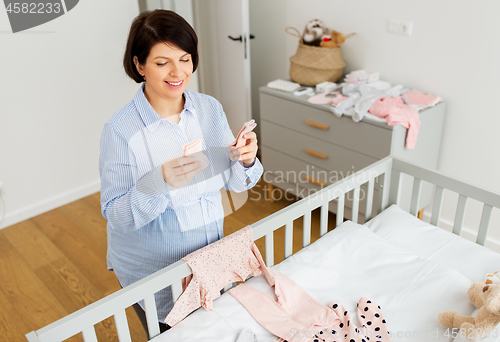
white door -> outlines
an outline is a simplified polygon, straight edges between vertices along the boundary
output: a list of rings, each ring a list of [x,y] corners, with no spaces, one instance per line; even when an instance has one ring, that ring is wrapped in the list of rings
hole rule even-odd
[[[243,123],[251,119],[250,54],[249,29],[249,5],[248,0],[210,0],[216,2],[217,46],[219,63],[220,87],[220,101],[225,111],[230,126],[235,136]]]
[[[200,60],[199,69],[200,91],[215,97],[222,105],[233,133],[236,136],[243,123],[251,119],[251,102],[249,20],[249,0],[193,0],[195,28],[198,34]],[[226,216],[238,210],[248,199],[248,191],[240,192],[240,193],[221,191],[223,208]],[[232,37],[239,40],[231,40],[228,36]]]
[[[194,0],[194,6],[196,29],[199,37],[200,61],[200,90],[213,96],[221,102],[232,130],[235,136],[243,123],[251,119],[251,90],[249,24],[249,0]],[[228,37],[232,36],[235,40]]]

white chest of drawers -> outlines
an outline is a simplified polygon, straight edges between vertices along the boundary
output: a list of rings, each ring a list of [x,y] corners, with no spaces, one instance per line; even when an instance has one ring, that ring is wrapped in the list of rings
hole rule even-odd
[[[431,169],[437,169],[445,110],[445,103],[441,103],[433,107],[420,112],[421,124],[415,149],[405,149],[405,142],[407,129],[401,126],[390,126],[385,123],[366,118],[356,124],[349,115],[339,118],[332,113],[329,105],[317,105],[309,103],[307,95],[299,96],[265,87],[260,87],[260,119],[261,127],[260,146],[264,168],[264,181],[294,194],[299,197],[304,197],[357,171],[390,154],[402,158]],[[425,200],[426,196],[422,196],[420,208],[426,205]]]

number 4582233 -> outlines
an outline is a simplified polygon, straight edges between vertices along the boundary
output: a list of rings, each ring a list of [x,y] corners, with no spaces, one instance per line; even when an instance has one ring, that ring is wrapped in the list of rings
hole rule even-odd
[[[60,3],[9,3],[5,10],[9,13],[13,13],[17,14],[21,13],[26,14],[41,14],[60,13],[62,9]]]

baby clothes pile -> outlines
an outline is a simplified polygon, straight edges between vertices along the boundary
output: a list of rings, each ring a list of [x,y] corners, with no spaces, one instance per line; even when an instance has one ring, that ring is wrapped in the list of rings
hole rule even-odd
[[[433,106],[442,101],[441,97],[424,93],[418,90],[409,90],[400,85],[392,85],[385,81],[380,81],[378,73],[369,73],[364,70],[358,70],[346,75],[345,82],[338,86],[337,92],[320,94],[309,98],[308,102],[319,104],[332,104],[331,110],[337,116],[350,115],[355,122],[359,122],[366,116],[370,116],[385,119],[388,125],[401,125],[408,129],[406,144],[406,149],[413,149],[416,143],[420,124],[419,111]]]
[[[253,231],[250,225],[186,256],[182,260],[186,261],[192,270],[192,274],[183,280],[184,291],[164,321],[172,327],[200,306],[212,312],[212,302],[220,296],[220,290],[232,282],[245,281],[249,275],[257,276],[262,274],[274,293],[274,298],[265,293],[243,283],[231,289],[229,293],[240,302],[256,321],[276,337],[278,342],[332,342],[340,340],[346,340],[354,342],[367,342],[370,338],[382,342],[391,342],[390,335],[380,306],[371,299],[362,297],[357,303],[358,319],[362,327],[354,326],[349,313],[340,303],[334,302],[328,307],[313,298],[287,276],[271,268],[267,268],[257,247],[253,241]],[[236,342],[255,342],[257,338],[250,329],[244,329]]]

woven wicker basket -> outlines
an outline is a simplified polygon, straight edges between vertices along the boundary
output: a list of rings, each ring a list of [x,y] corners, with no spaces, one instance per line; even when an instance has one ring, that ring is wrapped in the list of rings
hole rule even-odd
[[[333,48],[319,47],[304,44],[298,30],[292,27],[287,27],[285,31],[294,36],[300,38],[296,54],[289,59],[291,63],[289,73],[290,77],[294,82],[308,86],[312,86],[326,81],[335,82],[339,81],[342,77],[344,68],[346,64],[342,57],[341,51],[340,47]],[[296,34],[289,31],[294,29]]]

